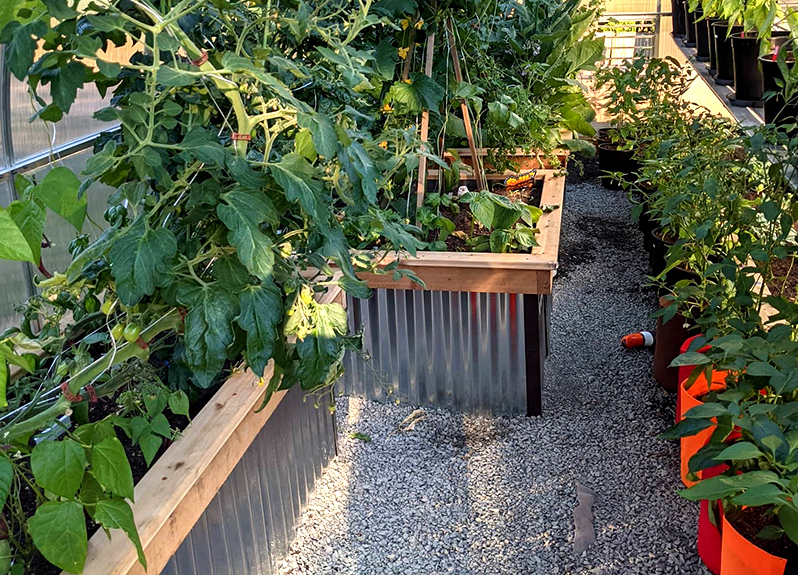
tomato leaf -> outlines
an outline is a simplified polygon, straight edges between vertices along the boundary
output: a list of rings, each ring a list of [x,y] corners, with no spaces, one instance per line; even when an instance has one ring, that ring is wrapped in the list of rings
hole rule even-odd
[[[238,324],[247,332],[247,339],[246,358],[249,365],[257,375],[262,375],[273,354],[275,338],[277,337],[277,327],[283,315],[283,309],[282,294],[272,282],[265,282],[258,286],[251,286],[242,292],[240,296],[240,313],[237,319]]]
[[[262,222],[266,221],[276,227],[279,223],[279,217],[274,206],[267,196],[261,192],[237,190],[221,195],[224,204],[218,204],[217,214],[230,231],[228,236],[230,243],[237,247],[239,259],[253,275],[262,280],[271,279],[274,263],[273,241],[259,229]]]
[[[323,195],[323,187],[321,182],[314,177],[315,171],[305,158],[297,154],[292,153],[284,156],[280,162],[270,165],[271,174],[284,191],[289,202],[298,203],[308,215],[315,219],[315,224],[323,229],[329,229],[329,223],[327,219],[329,215],[326,206],[321,199]]]
[[[194,375],[194,380],[200,387],[207,388],[224,365],[226,358],[226,348],[234,341],[234,334],[231,323],[239,311],[238,301],[235,295],[222,287],[213,284],[201,289],[197,295],[185,321],[186,360]]]
[[[132,306],[139,302],[144,296],[153,294],[156,287],[167,285],[172,269],[171,261],[177,250],[177,242],[172,232],[164,227],[154,230],[149,227],[144,217],[141,217],[114,242],[108,254],[112,274],[116,280],[116,287],[120,300],[126,305]]]

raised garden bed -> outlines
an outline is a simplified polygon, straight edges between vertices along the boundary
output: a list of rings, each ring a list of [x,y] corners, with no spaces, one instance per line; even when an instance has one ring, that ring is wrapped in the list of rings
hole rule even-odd
[[[365,323],[366,350],[371,356],[371,365],[362,366],[358,358],[352,357],[342,384],[345,393],[381,400],[395,400],[396,396],[386,392],[381,372],[398,373],[420,391],[400,397],[400,401],[452,406],[457,410],[536,415],[542,414],[541,388],[544,375],[544,363],[549,351],[549,323],[553,282],[557,267],[566,175],[554,169],[541,169],[534,176],[541,184],[540,205],[557,207],[544,212],[538,222],[537,246],[528,253],[511,254],[421,251],[414,257],[401,256],[399,267],[414,272],[431,292],[416,297],[405,291],[426,289],[408,278],[394,279],[391,274],[360,274],[376,292],[371,300],[364,301],[348,298],[351,329],[358,329]],[[438,373],[425,367],[441,360],[447,367],[447,373]],[[488,174],[488,181],[504,179],[506,174]],[[381,265],[388,266],[395,259],[386,259]],[[463,351],[463,361],[453,359]],[[425,342],[421,348],[415,344]]]
[[[228,533],[227,537],[239,537],[255,548],[244,550],[248,560],[276,561],[290,542],[287,538],[259,554],[257,545],[268,546],[270,507],[294,509],[290,516],[281,512],[281,530],[289,531],[300,510],[297,501],[304,499],[323,468],[334,454],[334,418],[324,406],[314,407],[313,401],[303,401],[301,389],[276,392],[263,410],[257,412],[267,389],[257,384],[260,378],[250,370],[231,376],[182,433],[135,486],[134,517],[148,565],[146,572],[138,560],[136,549],[124,533],[112,530],[110,539],[100,530],[90,539],[84,574],[109,575],[159,573],[163,571],[195,528],[205,534],[206,524],[199,521],[221,490],[237,492],[232,482],[240,482],[240,477],[234,477],[239,466],[247,466],[252,479],[266,490],[263,495],[251,493],[266,504],[257,520],[265,523],[262,529],[253,530],[251,525],[227,526],[228,531],[239,529],[242,533]],[[290,440],[292,420],[299,417],[314,417],[300,414],[307,409],[318,410],[315,418],[328,420],[326,424],[305,425],[301,437]],[[267,441],[260,434],[268,424],[277,441],[270,451],[274,461],[265,460],[257,443]],[[242,501],[221,500],[222,513],[235,523],[241,511]],[[283,466],[274,486],[267,480],[268,469]],[[322,303],[340,299],[340,287],[325,294]],[[170,573],[195,572],[172,565]],[[238,499],[250,497],[246,491],[237,490]],[[268,380],[273,373],[270,365],[263,377]]]

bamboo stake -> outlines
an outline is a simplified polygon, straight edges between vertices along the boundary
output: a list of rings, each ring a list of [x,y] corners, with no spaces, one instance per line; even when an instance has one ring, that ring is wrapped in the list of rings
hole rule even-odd
[[[418,226],[418,209],[422,207],[424,202],[425,194],[427,170],[427,155],[421,155],[419,159],[417,186],[417,201],[416,224]],[[435,33],[428,35],[427,40],[425,62],[425,75],[431,78],[434,53]],[[421,131],[420,133],[422,149],[428,151],[427,141],[429,133],[430,111],[425,109],[422,114]]]
[[[474,175],[478,186],[483,189],[487,189],[487,182],[483,181],[483,175],[480,166],[480,159],[478,156],[468,107],[465,97],[461,101],[461,107],[466,134],[472,157]],[[458,83],[462,83],[463,79],[459,60],[459,56],[453,30],[452,21],[449,17],[446,24],[448,37],[455,76]]]

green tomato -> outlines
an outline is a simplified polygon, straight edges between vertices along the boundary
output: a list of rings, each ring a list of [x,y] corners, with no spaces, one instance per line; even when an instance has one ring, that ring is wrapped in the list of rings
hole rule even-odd
[[[123,333],[125,340],[129,342],[133,342],[137,341],[140,335],[140,328],[136,324],[130,323],[124,328]]]
[[[101,309],[101,310],[104,315],[108,315],[111,311],[114,304],[115,300],[114,300],[110,298],[106,298],[103,302]]]
[[[114,340],[117,341],[122,337],[125,329],[125,327],[120,323],[121,324],[117,324],[111,329],[111,334]]]

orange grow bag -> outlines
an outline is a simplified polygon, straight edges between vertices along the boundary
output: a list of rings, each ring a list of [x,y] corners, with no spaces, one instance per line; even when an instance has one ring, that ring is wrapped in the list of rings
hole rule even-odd
[[[695,397],[713,391],[725,389],[727,372],[715,370],[712,374],[712,379],[708,388],[705,374],[701,374],[689,389],[685,389],[685,381],[681,382],[678,389],[679,399],[679,406],[678,421],[682,420],[686,412],[695,407],[704,403]],[[696,482],[687,479],[689,469],[688,465],[690,458],[694,455],[706,444],[714,430],[714,425],[689,437],[680,438],[680,467],[682,482],[688,487],[694,486]]]
[[[720,575],[783,575],[788,561],[764,551],[739,533],[734,528],[724,515],[723,520],[722,535],[721,566]]]

